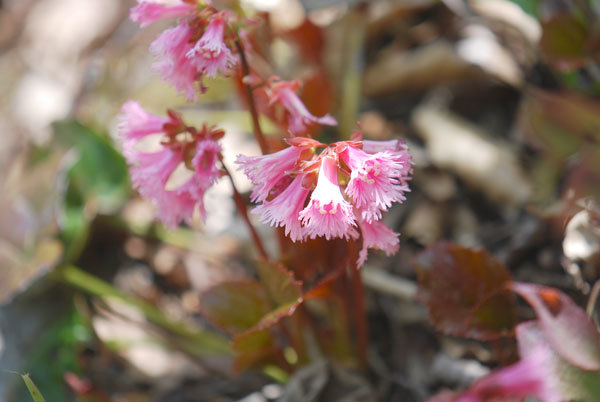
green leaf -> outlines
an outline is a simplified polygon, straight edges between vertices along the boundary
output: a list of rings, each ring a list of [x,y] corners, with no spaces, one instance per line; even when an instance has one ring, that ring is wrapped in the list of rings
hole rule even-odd
[[[19,373],[14,371],[6,370],[4,371],[21,376],[31,396],[35,402],[45,402],[45,400],[41,393],[33,381],[28,373],[24,374]]]
[[[67,185],[61,222],[62,226],[62,236],[67,248],[67,260],[74,259],[82,248],[86,241],[89,223],[97,213],[112,214],[125,202],[129,194],[130,188],[126,163],[123,157],[115,150],[107,139],[98,133],[76,121],[68,120],[53,124],[57,146],[63,149],[68,149],[73,161],[67,171]]]
[[[537,17],[538,11],[538,1],[536,0],[509,0],[513,3],[517,4],[522,10],[528,14],[533,17]]]
[[[129,186],[127,166],[123,157],[111,144],[107,139],[91,129],[76,121],[65,121],[54,124],[55,133],[59,141],[72,148],[78,156],[69,171],[69,185],[80,194],[85,201],[93,203],[97,211],[104,214],[113,213],[126,199],[129,193]]]
[[[508,335],[514,326],[516,318],[515,298],[505,290],[511,279],[508,270],[498,261],[485,251],[472,249],[449,243],[439,243],[419,255],[416,261],[416,269],[419,280],[419,297],[427,306],[432,323],[443,332],[453,335],[464,336],[483,340]]]
[[[236,356],[233,363],[233,371],[238,373],[260,364],[264,364],[271,361],[278,352],[277,343],[267,328],[260,330],[251,330],[234,336],[231,344]]]
[[[45,402],[44,398],[35,384],[31,379],[29,375],[30,374],[23,374],[22,376],[21,374],[23,381],[24,381],[27,388],[34,401],[35,402]]]
[[[210,322],[228,333],[235,334],[243,332],[251,328],[255,325],[269,312],[271,308],[269,300],[263,286],[258,282],[251,280],[234,280],[220,283],[204,292],[200,296],[200,307],[203,314]]]
[[[589,31],[584,21],[572,14],[561,14],[553,17],[542,22],[543,32],[540,44],[542,50],[551,61],[558,62],[577,61],[585,56],[585,47],[588,37]]]

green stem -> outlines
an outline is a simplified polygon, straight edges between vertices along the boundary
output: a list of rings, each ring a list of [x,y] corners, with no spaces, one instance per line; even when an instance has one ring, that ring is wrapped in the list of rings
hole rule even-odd
[[[158,309],[152,305],[122,292],[109,283],[72,265],[66,265],[58,268],[55,272],[59,280],[63,281],[90,294],[100,297],[110,297],[137,308],[151,322],[169,332],[182,338],[185,350],[196,355],[211,355],[220,354],[231,355],[231,350],[227,339],[214,333],[197,328],[191,328],[185,324],[171,320]]]

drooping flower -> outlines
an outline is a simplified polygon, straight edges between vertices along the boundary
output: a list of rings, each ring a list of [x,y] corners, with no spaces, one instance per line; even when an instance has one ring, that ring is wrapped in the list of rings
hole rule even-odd
[[[310,197],[309,203],[299,214],[307,236],[313,239],[319,236],[324,236],[327,240],[338,237],[347,239],[358,237],[358,233],[354,228],[356,224],[351,204],[345,200],[340,190],[338,182],[338,164],[336,158],[331,156],[324,156],[321,161],[317,184]]]
[[[277,152],[266,155],[249,157],[242,155],[238,155],[236,163],[240,165],[246,175],[255,186],[250,197],[253,202],[263,202],[269,198],[271,190],[286,176],[287,171],[291,170],[296,164],[303,150],[303,147],[291,146]]]
[[[129,100],[122,107],[122,113],[118,117],[118,131],[120,135],[123,146],[123,151],[126,159],[133,158],[136,152],[134,148],[137,142],[148,135],[162,133],[164,125],[168,123],[171,119],[164,117],[156,116],[145,111],[138,102]]]
[[[157,208],[157,216],[166,225],[174,229],[181,220],[190,223],[197,204],[201,214],[205,217],[203,198],[205,192],[218,178],[220,174],[217,164],[221,147],[216,141],[224,132],[205,127],[200,131],[185,125],[179,116],[169,111],[169,118],[164,118],[147,113],[137,102],[129,101],[124,104],[119,120],[119,134],[130,169],[133,186],[142,196],[152,201]],[[163,136],[160,149],[156,152],[146,152],[136,148],[138,141],[150,134],[159,134]],[[181,164],[194,173],[182,184],[172,189],[167,189],[168,182],[175,171]]]
[[[194,171],[193,176],[184,184],[175,190],[181,196],[189,195],[195,202],[198,206],[199,212],[203,219],[206,219],[206,212],[204,204],[204,194],[208,189],[220,176],[220,171],[217,165],[219,158],[219,154],[222,150],[220,145],[215,141],[209,138],[201,138],[196,143],[196,152],[191,161],[191,166]]]
[[[404,192],[409,191],[409,187],[405,184],[410,168],[409,160],[405,160],[387,151],[370,154],[349,144],[339,155],[351,170],[350,180],[346,188],[346,194],[352,198],[355,206],[361,209],[362,217],[369,222],[381,219],[381,213],[391,207],[392,203],[405,201]]]
[[[187,193],[178,193],[172,190],[166,190],[166,186],[167,182],[175,170],[183,160],[183,151],[165,148],[160,151],[151,153],[143,152],[137,152],[130,168],[131,178],[134,188],[145,198],[150,199],[157,208],[157,217],[166,225],[171,228],[176,227],[177,223],[183,220],[190,221],[195,203],[191,198],[191,195]]]
[[[192,40],[193,32],[190,26],[184,23],[181,23],[173,28],[165,30],[150,46],[150,50],[158,60],[152,66],[154,71],[162,75],[163,79],[169,82],[189,100],[197,100],[196,83],[200,78],[196,67],[186,55],[192,50],[193,46]],[[200,90],[203,90],[201,83]]]
[[[138,4],[130,10],[130,18],[133,22],[138,23],[143,28],[161,19],[179,17],[188,15],[196,9],[196,5],[184,2],[180,0],[163,1],[157,0],[138,0]]]
[[[192,159],[192,163],[199,181],[201,187],[205,189],[211,186],[220,176],[220,171],[217,165],[219,159],[219,155],[222,151],[220,144],[209,137],[197,141],[196,146],[196,154]]]
[[[359,217],[358,222],[362,237],[363,245],[359,254],[358,267],[361,267],[367,259],[368,249],[378,249],[384,251],[388,257],[394,254],[398,251],[399,245],[398,233],[396,233],[386,225],[379,221],[375,221],[369,222]]]
[[[252,210],[252,212],[261,215],[260,222],[276,227],[285,227],[285,234],[289,236],[292,241],[304,240],[305,234],[299,216],[300,211],[304,208],[304,204],[309,192],[310,191],[302,186],[303,176],[299,175],[292,181],[286,189],[270,201],[265,202]]]
[[[279,103],[287,110],[289,118],[288,122],[289,130],[292,134],[299,134],[305,132],[308,126],[315,124],[328,125],[332,126],[337,125],[337,120],[328,114],[321,117],[317,117],[311,114],[295,92],[299,86],[299,81],[279,81],[271,84],[269,92],[269,104]]]
[[[226,26],[226,20],[222,14],[215,14],[210,18],[210,22],[206,28],[204,33],[191,50],[186,53],[186,56],[196,68],[197,71],[209,77],[215,78],[218,72],[226,74],[236,65],[237,59],[232,55],[231,51],[224,42],[224,34]]]

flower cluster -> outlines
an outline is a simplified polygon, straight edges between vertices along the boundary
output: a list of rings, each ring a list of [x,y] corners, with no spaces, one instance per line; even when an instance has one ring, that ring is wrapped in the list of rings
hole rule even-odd
[[[398,249],[398,235],[381,222],[382,215],[394,202],[403,202],[411,169],[411,160],[404,144],[398,141],[378,142],[358,140],[340,142],[327,146],[315,140],[299,137],[315,124],[336,125],[337,121],[329,114],[319,117],[312,115],[296,93],[300,85],[299,81],[283,81],[277,77],[261,78],[247,66],[245,55],[235,53],[235,49],[243,51],[244,46],[238,45],[244,36],[239,30],[246,22],[229,11],[216,9],[208,1],[192,0],[140,0],[130,13],[131,19],[143,27],[165,18],[177,18],[177,25],[164,31],[149,47],[157,58],[153,68],[190,100],[196,100],[198,91],[204,91],[202,77],[215,77],[218,73],[227,74],[239,63],[238,57],[244,57],[244,84],[252,87],[254,94],[259,97],[258,109],[283,124],[294,137],[288,140],[290,147],[272,154],[256,157],[239,156],[237,161],[254,184],[251,200],[259,204],[253,211],[261,216],[261,222],[285,228],[285,232],[294,242],[316,237],[354,239],[362,238],[363,245],[358,262],[361,266],[366,259],[368,249],[380,249],[391,255]],[[132,180],[141,195],[152,200],[157,205],[160,219],[172,228],[183,220],[189,222],[196,206],[205,214],[202,200],[204,192],[220,175],[217,163],[221,149],[216,141],[224,132],[205,127],[201,130],[186,126],[178,115],[172,112],[165,118],[148,114],[137,103],[130,101],[123,106],[119,129],[125,155],[131,167]],[[139,140],[151,134],[162,134],[161,150],[153,153],[142,152],[136,148]],[[193,173],[185,183],[175,188],[169,188],[168,183],[176,168],[182,164]]]
[[[261,221],[276,227],[282,227],[293,242],[315,237],[357,239],[361,233],[363,245],[358,262],[359,266],[363,264],[370,248],[383,250],[389,255],[396,252],[398,247],[398,234],[381,222],[382,212],[388,210],[394,202],[404,202],[404,192],[409,191],[407,182],[412,171],[410,155],[402,142],[396,140],[385,142],[356,140],[339,142],[328,146],[312,139],[296,137],[287,140],[290,146],[280,151],[267,155],[254,157],[238,156],[237,162],[255,186],[251,196],[252,201],[261,203],[253,211],[261,216]]]
[[[151,200],[157,206],[159,219],[172,229],[181,221],[190,222],[197,204],[201,215],[205,217],[203,198],[205,192],[220,176],[220,171],[217,165],[221,149],[217,141],[225,133],[212,127],[204,127],[199,131],[195,128],[186,125],[178,114],[169,110],[168,117],[161,117],[146,112],[137,102],[129,101],[122,106],[122,112],[119,116],[119,136],[127,162],[131,165],[131,176],[134,187],[143,196]],[[168,182],[174,172],[181,164],[192,173],[184,183],[172,189],[168,189]],[[155,152],[145,152],[139,149],[139,141],[151,135],[160,135],[160,149]]]
[[[235,15],[228,11],[218,11],[208,3],[200,3],[196,0],[173,0],[169,2],[154,0],[138,0],[138,5],[130,10],[130,19],[144,27],[161,19],[179,17],[177,26],[166,30],[151,44],[150,49],[157,59],[152,68],[169,82],[189,100],[197,100],[196,82],[199,86],[198,89],[203,93],[206,89],[201,81],[204,76],[215,78],[218,73],[227,74],[238,64],[238,60],[231,50],[233,41],[233,37],[228,27],[236,21]]]

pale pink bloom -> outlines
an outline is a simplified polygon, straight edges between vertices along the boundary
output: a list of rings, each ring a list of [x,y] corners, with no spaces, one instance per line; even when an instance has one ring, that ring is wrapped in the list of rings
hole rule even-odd
[[[384,251],[388,257],[394,254],[398,251],[399,245],[398,233],[396,233],[390,228],[382,222],[378,221],[369,222],[358,217],[358,221],[361,232],[363,244],[357,264],[360,268],[367,259],[368,249],[378,249]]]
[[[398,178],[404,186],[409,179],[409,175],[412,174],[412,167],[413,163],[412,158],[408,150],[408,147],[405,141],[401,140],[373,141],[369,140],[362,140],[362,150],[367,153],[374,154],[381,152],[388,152],[396,162],[403,166]]]
[[[226,22],[223,17],[216,15],[211,18],[203,35],[198,41],[193,48],[186,53],[186,56],[197,69],[197,71],[209,77],[215,78],[218,72],[225,74],[229,72],[233,66],[237,63],[237,59],[232,55],[230,50],[224,42],[224,33],[226,26]]]
[[[387,151],[370,154],[352,146],[347,146],[339,155],[351,170],[350,180],[346,189],[346,194],[351,197],[355,206],[361,209],[363,218],[369,222],[381,219],[381,212],[389,209],[394,202],[401,202],[405,200],[404,192],[410,190],[405,183],[410,166],[405,163]]]
[[[208,139],[199,140],[196,145],[196,153],[192,160],[192,164],[195,170],[195,175],[197,176],[200,186],[205,189],[211,186],[220,176],[220,171],[217,165],[219,159],[219,155],[222,151],[221,146],[216,141],[206,138]]]
[[[148,135],[163,133],[163,126],[171,120],[168,118],[154,115],[147,112],[142,108],[138,102],[130,100],[121,107],[121,113],[118,117],[118,131],[123,147],[123,153],[128,160],[134,156],[136,152],[134,148],[136,143],[142,138]]]
[[[277,185],[296,164],[299,157],[302,152],[302,147],[290,146],[277,152],[265,155],[250,157],[242,155],[238,155],[236,162],[255,186],[251,194],[251,200],[254,202],[264,202],[270,195],[271,190]]]
[[[211,132],[204,136],[198,135],[195,143],[184,143],[177,141],[175,136],[179,131],[179,125],[184,126],[178,116],[173,113],[169,118],[163,118],[147,113],[137,102],[127,101],[122,109],[122,113],[119,117],[119,134],[130,169],[133,186],[144,197],[152,201],[157,208],[157,216],[168,227],[175,228],[179,222],[184,221],[190,224],[196,204],[198,205],[202,216],[206,217],[203,202],[204,192],[221,176],[217,163],[221,149],[220,145],[210,137]],[[167,190],[166,185],[176,168],[181,164],[185,164],[186,152],[192,145],[196,148],[189,167],[195,172],[184,184],[172,190]],[[137,142],[144,137],[152,134],[163,134],[169,141],[163,142],[163,147],[157,152],[145,152],[135,149]]]
[[[358,237],[358,233],[354,228],[356,225],[352,207],[344,198],[340,190],[338,182],[338,167],[336,159],[330,156],[322,157],[317,184],[311,195],[309,203],[299,214],[307,236],[313,239],[319,236],[324,236],[327,240],[338,237],[347,239]]]
[[[130,9],[130,18],[134,23],[139,23],[142,28],[147,26],[161,19],[179,17],[188,15],[193,12],[197,6],[178,0],[167,1],[149,0],[138,0],[138,5]]]
[[[196,82],[199,76],[197,69],[192,62],[186,55],[194,47],[191,42],[193,31],[186,23],[181,23],[173,28],[165,30],[150,46],[150,50],[158,59],[152,66],[154,71],[162,75],[163,79],[169,82],[179,91],[183,93],[188,100],[197,100]]]
[[[174,171],[183,159],[183,153],[180,151],[175,151],[169,148],[163,148],[161,151],[152,153],[138,152],[135,155],[135,160],[130,161],[133,165],[130,169],[132,183],[134,188],[145,198],[151,200],[158,210],[157,215],[160,220],[168,226],[172,228],[176,227],[177,223],[183,219],[188,219],[195,203],[187,193],[183,194],[178,194],[174,191],[166,190],[166,184]]]
[[[299,85],[298,82],[281,81],[272,84],[268,103],[273,104],[278,102],[289,112],[289,129],[292,134],[299,134],[305,132],[308,126],[315,124],[328,125],[332,126],[337,125],[337,120],[328,114],[321,117],[317,117],[311,114],[295,92]]]
[[[406,149],[405,142],[395,139],[392,140],[382,141],[366,140],[362,140],[363,146],[363,151],[370,153],[374,153],[386,151],[393,152],[401,151],[402,149]]]
[[[292,241],[303,240],[305,236],[300,220],[299,215],[300,211],[304,208],[304,204],[309,192],[310,191],[302,186],[303,175],[299,175],[293,180],[286,189],[270,201],[265,202],[252,210],[252,212],[261,215],[260,222],[276,227],[285,227],[285,234],[289,236]]]

